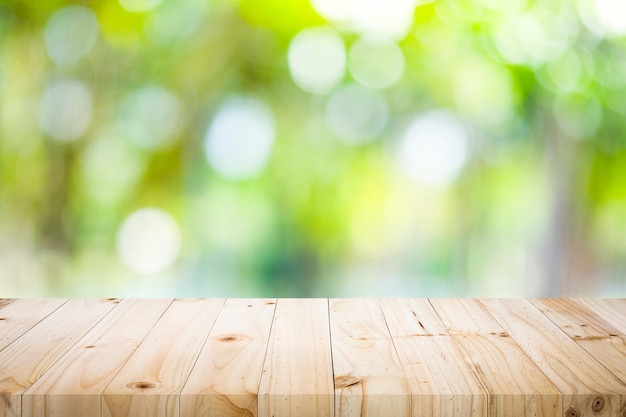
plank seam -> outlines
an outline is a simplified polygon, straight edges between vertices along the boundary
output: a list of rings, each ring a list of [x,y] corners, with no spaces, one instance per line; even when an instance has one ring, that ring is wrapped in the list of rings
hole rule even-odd
[[[599,331],[596,325],[598,324],[602,327],[609,327],[611,331],[610,333],[615,333],[625,335],[622,331],[604,317],[594,313],[591,307],[583,302],[575,299],[564,299],[575,304],[580,309],[584,311],[584,315],[572,314],[572,317],[579,318],[588,325]],[[530,303],[534,305],[541,313],[558,327],[561,327],[549,317],[545,313],[541,312],[541,299],[530,299]],[[592,325],[590,324],[595,318],[602,321],[602,323],[596,323]],[[546,308],[550,308],[547,305]]]
[[[548,376],[543,370],[541,366],[534,361],[530,356],[526,349],[516,340],[514,336],[509,333],[509,335],[513,341],[517,344],[524,353],[530,360],[554,386],[561,394],[563,397],[563,394],[558,388],[554,382]],[[545,317],[557,328],[559,332],[570,338],[567,334],[560,329],[555,323],[546,316],[531,302],[527,299],[524,299],[524,302],[529,305],[534,309],[538,311],[541,315]],[[489,312],[492,317],[496,320],[502,328],[506,330],[505,326],[493,315]],[[477,301],[482,305],[489,311],[489,309],[483,304],[481,300]],[[596,362],[598,362],[596,358],[589,354]]]
[[[408,380],[405,369],[402,365],[395,341],[394,337],[391,333],[387,319],[384,310],[380,304],[380,299],[375,299],[376,303],[385,323],[389,336],[391,342],[400,368],[404,377],[405,381],[409,381]],[[413,394],[409,388],[409,404],[410,416],[413,417]]]
[[[198,354],[193,364],[190,369],[184,382],[181,386],[181,388],[177,395],[178,409],[178,415],[182,417],[181,404],[181,396],[193,371],[194,370],[206,344],[209,339],[211,333],[228,299],[225,298],[218,314],[216,314],[213,322],[209,330],[207,331],[206,336],[201,346],[198,351]]]
[[[116,373],[112,376],[107,384],[103,389],[99,396],[101,404],[100,405],[100,416],[102,416],[102,398],[112,382],[114,381],[126,364],[134,354],[139,347],[148,336],[150,332],[158,323],[165,314],[170,308],[175,300],[176,299],[172,299],[169,305],[163,311],[159,317],[154,323],[152,327],[148,330],[144,336],[132,352],[127,357],[119,367]]]
[[[625,385],[626,385],[626,382],[616,375],[608,368],[597,358],[593,354],[593,353],[587,350],[584,345],[579,343],[576,339],[567,334],[563,329],[548,316],[542,312],[540,308],[531,300],[527,300],[529,304],[539,312],[543,316],[547,319],[563,334],[568,338],[574,342],[588,354],[603,368],[610,374]],[[579,303],[576,303],[584,309],[586,308],[580,305]]]
[[[623,335],[625,335],[626,332],[622,331],[619,326],[615,326],[612,320],[608,317],[602,316],[602,314],[597,313],[593,311],[592,307],[584,303],[584,300],[576,299],[571,299],[567,300],[570,301],[576,305],[585,312],[583,319],[590,321],[595,319],[603,321],[599,323],[602,327],[606,326],[611,328],[611,330]]]
[[[326,298],[327,303],[328,319],[329,342],[330,346],[330,354],[331,370],[331,374],[333,386],[333,416],[335,416],[337,408],[337,403],[336,405],[337,400],[335,380],[334,361],[333,351],[333,347],[332,338],[333,340],[331,321],[330,314],[331,316],[330,305],[330,298]]]
[[[259,406],[260,402],[259,399],[261,387],[261,381],[263,377],[263,370],[265,369],[265,365],[269,351],[269,347],[271,339],[272,333],[274,330],[275,316],[279,300],[281,299],[275,297],[275,301],[270,328],[266,345],[266,349],[261,367],[261,371],[259,374],[259,378],[257,382],[257,416],[260,415],[260,411]]]
[[[17,340],[22,338],[24,336],[36,326],[56,311],[63,306],[68,303],[70,299],[66,298],[64,302],[62,303],[56,308],[51,311],[27,329],[22,333],[16,336],[13,341],[12,341],[5,346],[0,349],[0,352],[7,348],[9,346],[16,342]]]
[[[78,343],[81,339],[91,331],[107,316],[117,307],[117,302],[111,309],[106,312],[88,329],[81,335],[75,338],[75,343],[68,347],[67,350],[54,361],[52,362],[48,368],[38,379],[44,377],[49,370],[53,369],[57,362],[64,358]],[[36,384],[34,380],[29,387],[20,395],[20,399],[22,395],[28,394],[32,386]]]
[[[28,395],[31,389],[37,381],[45,376],[47,372],[54,368],[54,366],[70,352],[76,346],[77,346],[81,339],[91,332],[95,327],[117,307],[119,303],[115,303],[112,307],[102,315],[99,319],[94,322],[94,324],[81,335],[75,338],[75,343],[68,347],[68,349],[53,362],[50,365],[46,371],[35,381],[26,389],[19,395],[20,403],[20,410],[23,410],[23,396]],[[69,298],[65,303],[62,304],[59,308],[69,302]],[[101,395],[100,397],[100,403],[101,401]],[[101,410],[100,413],[101,416]]]
[[[596,313],[610,324],[621,332],[626,334],[626,327],[623,320],[617,319],[610,315],[605,314],[600,311]],[[594,299],[582,298],[572,299],[578,304],[589,310],[594,311],[595,307],[594,308],[593,303]],[[622,298],[610,298],[606,301],[620,301],[624,302],[626,299]]]
[[[498,320],[496,316],[492,314],[488,307],[479,298],[477,301],[500,326],[504,330],[515,343],[523,353],[529,360],[541,373],[552,385],[554,389],[558,392],[561,398],[562,409],[564,413],[567,408],[564,402],[565,395],[558,387],[556,383],[546,374],[540,365],[535,362],[527,351],[506,328],[503,323]],[[525,302],[535,308],[528,300],[529,299],[524,299]]]
[[[439,313],[433,304],[430,298],[427,298],[428,303],[433,312],[434,312],[442,327],[446,329],[446,332],[450,338],[454,347],[461,356],[466,361],[469,368],[474,378],[478,383],[483,391],[486,397],[486,417],[490,417],[493,411],[489,406],[491,403],[492,395],[490,391],[480,377],[477,375],[475,370],[470,361],[468,361],[468,355],[457,340],[456,336],[449,332],[449,327],[445,325],[445,324]]]

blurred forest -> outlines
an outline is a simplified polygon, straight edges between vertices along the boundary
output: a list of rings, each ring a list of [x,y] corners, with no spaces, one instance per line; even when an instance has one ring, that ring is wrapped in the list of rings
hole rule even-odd
[[[373,296],[626,296],[626,3],[621,0],[277,0],[126,0],[42,1],[0,0],[0,296]]]

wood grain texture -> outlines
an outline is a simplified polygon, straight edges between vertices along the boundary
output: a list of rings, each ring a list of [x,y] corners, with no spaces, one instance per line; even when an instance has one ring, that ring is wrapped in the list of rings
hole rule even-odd
[[[179,396],[201,349],[224,303],[224,299],[177,299],[171,305],[141,343],[103,393],[102,417],[160,416],[165,417],[179,417]]]
[[[19,299],[7,304],[0,311],[0,350],[3,349],[62,305],[68,301],[67,299]]]
[[[377,300],[331,299],[329,303],[330,311],[330,326],[335,393],[335,417],[381,416],[410,417],[411,413],[409,387]]]
[[[276,299],[229,299],[224,306],[194,367],[182,393],[180,401],[181,415],[186,417],[215,416],[213,417],[257,416],[258,404],[258,390],[276,303]]]
[[[626,381],[626,335],[614,327],[598,314],[573,300],[561,299],[542,299],[540,300],[532,300],[533,304],[565,333],[602,364],[606,368],[623,382]]]
[[[485,307],[476,300],[464,299],[432,299],[432,305],[456,343],[462,350],[468,363],[489,395],[489,414],[500,416],[562,416],[562,404],[560,392],[515,342],[490,314]]]
[[[201,417],[349,417],[356,416],[379,417],[498,417],[503,416],[626,417],[626,299],[525,299],[503,300],[449,299],[128,299],[72,300],[0,299],[0,417]]]
[[[21,415],[20,395],[34,383],[56,362],[115,305],[107,300],[99,299],[83,300],[77,299],[66,302],[38,323],[13,343],[0,352],[0,394],[2,398],[0,405],[0,416],[6,416]],[[36,311],[43,311],[35,308]]]
[[[6,306],[17,300],[18,299],[12,298],[0,298],[0,311]]]
[[[62,416],[85,417],[99,416],[101,412],[101,397],[104,390],[172,302],[171,299],[152,300],[148,299],[123,300],[52,367],[22,395],[22,416],[48,417],[50,413],[46,410],[54,410],[54,415]]]
[[[624,395],[626,395],[626,385],[607,370],[592,356],[563,332],[527,300],[503,300],[491,299],[482,301],[512,337],[551,380],[563,394],[563,409],[566,415],[595,416],[618,416],[622,411]]]
[[[412,416],[465,417],[487,417],[487,395],[476,378],[469,365],[426,299],[384,299],[380,302],[401,363],[407,377],[412,398]]]
[[[583,299],[576,299],[576,302],[588,308],[608,322],[623,333],[626,333],[626,299],[622,298],[616,299],[617,298],[605,299],[595,299],[585,298]]]
[[[328,310],[328,299],[280,299],[277,303],[259,390],[259,417],[332,417],[334,410],[334,393]]]

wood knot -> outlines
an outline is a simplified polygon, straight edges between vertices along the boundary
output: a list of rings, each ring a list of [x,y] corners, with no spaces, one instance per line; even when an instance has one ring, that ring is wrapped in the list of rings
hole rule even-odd
[[[0,398],[4,404],[4,405],[9,411],[10,412],[12,405],[12,396],[11,392],[7,390],[2,390],[4,391],[0,391]]]
[[[565,413],[565,417],[580,417],[579,414],[579,412],[575,409],[570,407]]]
[[[218,338],[218,341],[227,343],[234,342],[240,339],[241,338],[234,336],[230,335],[228,336],[223,336]]]
[[[338,376],[334,378],[335,389],[336,388],[345,388],[353,386],[358,384],[362,381],[360,379],[353,376],[347,375],[345,376]]]
[[[83,347],[86,349],[89,349],[97,347],[94,345],[88,345]]]
[[[146,382],[142,381],[140,382],[134,382],[127,384],[127,387],[133,389],[145,390],[148,389],[154,389],[157,385],[151,382]]]
[[[597,396],[593,399],[591,406],[591,407],[594,412],[598,412],[602,411],[605,405],[605,400],[603,397]]]
[[[6,321],[9,319],[5,317],[0,317],[0,321]]]

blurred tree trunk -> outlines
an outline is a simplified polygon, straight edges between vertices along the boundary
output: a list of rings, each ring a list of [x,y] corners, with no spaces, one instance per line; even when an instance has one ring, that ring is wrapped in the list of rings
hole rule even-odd
[[[545,244],[543,252],[544,292],[549,297],[580,295],[593,289],[596,284],[596,262],[588,243],[589,227],[584,199],[587,170],[587,164],[578,148],[582,145],[564,136],[553,122],[544,120],[546,136],[546,147],[545,160],[549,184],[548,188],[550,205]]]
[[[552,121],[544,119],[544,130],[546,134],[546,147],[545,160],[549,184],[548,189],[550,205],[548,223],[546,229],[546,237],[543,255],[543,267],[545,283],[545,292],[548,297],[555,297],[561,295],[565,292],[566,284],[567,244],[569,228],[572,222],[571,216],[572,170],[573,149],[571,143],[561,136],[561,132],[556,127]]]
[[[47,151],[47,180],[44,184],[42,207],[41,241],[41,250],[44,255],[42,259],[42,266],[48,288],[52,293],[56,293],[61,289],[64,276],[64,265],[68,258],[71,247],[71,240],[68,210],[72,183],[72,173],[75,156],[70,145],[53,143],[49,140],[46,145]]]

